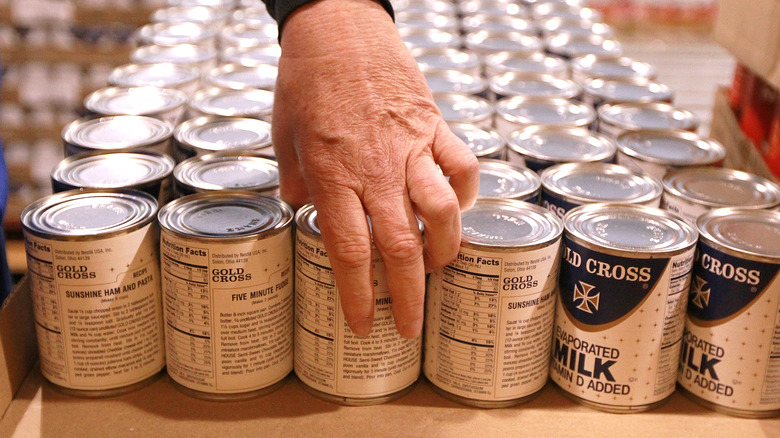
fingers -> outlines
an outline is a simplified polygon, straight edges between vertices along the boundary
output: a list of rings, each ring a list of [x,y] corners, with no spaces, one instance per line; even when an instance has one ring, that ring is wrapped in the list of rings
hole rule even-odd
[[[472,206],[477,198],[479,187],[479,163],[474,153],[456,136],[450,130],[444,121],[440,121],[437,127],[434,143],[431,148],[434,159],[441,169],[445,176],[449,177],[449,184],[456,194],[461,210],[466,210]]]
[[[273,145],[279,169],[280,194],[281,198],[296,210],[306,203],[310,197],[301,172],[298,157],[294,145],[294,134],[291,127],[286,107],[282,104],[274,106],[274,121],[272,128]]]

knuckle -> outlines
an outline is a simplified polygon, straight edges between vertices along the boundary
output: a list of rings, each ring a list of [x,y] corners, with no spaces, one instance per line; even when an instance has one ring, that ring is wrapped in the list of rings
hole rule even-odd
[[[365,238],[358,236],[352,236],[352,238],[338,238],[329,242],[328,254],[332,261],[340,265],[345,269],[352,270],[364,267],[370,260],[371,255],[370,242]]]
[[[392,304],[394,314],[411,315],[420,311],[424,306],[424,294],[403,294],[399,296],[394,296]]]
[[[404,236],[392,237],[382,244],[377,241],[377,245],[381,247],[383,257],[386,263],[397,264],[405,264],[412,263],[422,257],[422,246],[420,238],[410,235]]]

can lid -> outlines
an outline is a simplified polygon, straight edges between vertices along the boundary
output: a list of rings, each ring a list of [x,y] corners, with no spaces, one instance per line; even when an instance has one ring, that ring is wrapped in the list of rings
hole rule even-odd
[[[460,48],[462,39],[458,33],[435,29],[418,29],[410,27],[399,27],[398,31],[408,49],[419,48]]]
[[[214,86],[233,89],[245,89],[250,88],[272,90],[274,89],[279,67],[267,64],[249,66],[233,63],[229,64],[224,64],[209,71],[205,77],[205,81]]]
[[[496,14],[485,11],[480,12],[478,11],[472,15],[466,15],[461,20],[461,24],[466,33],[483,29],[490,32],[500,32],[513,31],[522,32],[528,34],[534,34],[538,33],[538,27],[535,22],[521,15],[515,16],[504,14]],[[508,6],[513,3],[507,3]]]
[[[430,11],[451,16],[456,16],[458,12],[455,5],[450,0],[397,0],[393,2],[393,10],[406,11]]]
[[[182,44],[196,44],[202,41],[216,36],[216,30],[210,27],[190,22],[185,23],[151,23],[143,26],[136,32],[136,38],[141,44],[152,45],[176,46]]]
[[[529,17],[528,9],[520,2],[512,2],[501,0],[465,0],[457,3],[458,10],[462,16],[471,16],[474,14],[481,14],[493,16],[518,17]]]
[[[319,228],[317,221],[317,210],[315,209],[313,204],[309,203],[298,209],[295,215],[295,220],[296,230],[315,237],[321,237],[321,231]]]
[[[589,54],[612,56],[621,56],[623,53],[622,45],[616,40],[597,35],[588,35],[584,36],[564,33],[561,33],[545,38],[545,44],[548,52],[570,59]]]
[[[629,78],[595,78],[587,79],[582,87],[585,94],[602,98],[612,103],[637,102],[671,102],[674,97],[674,92],[670,86],[654,80],[640,77],[633,77]]]
[[[582,92],[581,86],[569,79],[565,79],[546,74],[508,72],[491,77],[490,82],[490,90],[498,95],[509,96],[515,96],[515,95],[572,99],[577,98]]]
[[[539,25],[541,32],[544,36],[551,36],[559,34],[566,34],[586,37],[590,35],[596,35],[607,38],[613,38],[614,32],[611,27],[603,22],[577,17],[566,17],[556,16],[543,19]]]
[[[445,30],[452,32],[457,32],[459,28],[459,20],[454,16],[442,14],[431,11],[405,11],[401,10],[394,13],[396,25],[399,27],[410,27],[424,29],[435,28]]]
[[[539,37],[524,32],[508,31],[497,31],[479,30],[465,34],[464,41],[464,46],[468,49],[480,53],[492,53],[504,51],[523,52],[529,53],[542,51],[544,48],[542,41]]]
[[[424,72],[424,76],[431,93],[435,94],[446,93],[477,94],[484,93],[487,89],[487,80],[477,75],[470,74],[455,70],[429,70]]]
[[[98,114],[109,115],[152,115],[168,111],[180,107],[186,103],[187,97],[185,93],[175,89],[168,89],[156,87],[133,87],[129,88],[119,87],[105,87],[91,93],[84,99],[84,105],[86,109]]]
[[[447,122],[475,123],[490,119],[493,114],[493,107],[487,100],[477,97],[451,93],[440,94],[434,95],[434,100],[436,105],[442,114],[443,119]]]
[[[524,53],[506,51],[493,53],[485,56],[485,64],[488,69],[496,71],[526,73],[560,74],[568,71],[568,63],[562,58],[548,55],[542,52]]]
[[[164,121],[147,116],[129,115],[119,115],[117,116],[97,117],[77,119],[65,126],[62,132],[62,137],[65,142],[93,149],[110,150],[149,146],[166,140],[171,136],[173,129],[172,125]]]
[[[194,23],[202,25],[210,25],[227,18],[227,11],[207,6],[170,6],[155,10],[150,17],[150,22],[181,23]]]
[[[694,133],[682,130],[642,130],[638,131],[627,131],[619,135],[616,140],[618,150],[627,155],[646,161],[665,165],[680,166],[709,165],[722,161],[725,157],[726,153],[725,147],[715,140],[701,137]]]
[[[202,238],[240,238],[273,232],[287,227],[291,224],[293,212],[290,206],[278,199],[259,195],[250,192],[228,191],[217,191],[185,196],[170,202],[161,208],[158,217],[160,226],[164,229],[177,234]]]
[[[139,228],[153,221],[158,207],[156,200],[150,195],[137,190],[127,189],[113,189],[109,191],[99,190],[74,190],[62,192],[47,196],[28,205],[21,214],[22,224],[26,232],[58,240],[66,240],[93,239],[97,236],[107,237]]]
[[[597,134],[585,128],[558,126],[532,125],[515,131],[510,134],[508,141],[509,148],[524,156],[535,158],[540,160],[556,162],[573,162],[602,161],[607,160],[614,156],[616,149],[615,144],[605,136]]]
[[[643,203],[659,198],[664,190],[660,181],[649,175],[640,173],[619,165],[608,163],[564,163],[551,166],[543,170],[540,176],[544,189],[564,199],[573,201],[578,204],[603,202],[618,203]]]
[[[166,0],[165,3],[170,6],[207,6],[222,10],[231,9],[236,6],[237,0]]]
[[[222,152],[189,158],[179,163],[174,170],[175,179],[189,186],[204,190],[240,190],[263,191],[271,190],[279,186],[279,177],[278,164],[274,161],[250,152]]]
[[[182,85],[196,81],[200,76],[200,72],[196,67],[181,64],[169,63],[161,63],[139,64],[132,63],[116,67],[110,74],[107,82],[111,85],[121,87],[130,87],[151,86],[163,88],[175,88]]]
[[[472,208],[462,213],[462,242],[473,245],[496,247],[523,247],[541,245],[555,241],[561,236],[563,228],[560,220],[548,210],[537,205],[518,200],[502,199],[478,199]]]
[[[602,13],[595,9],[583,7],[580,2],[573,3],[565,1],[545,1],[541,2],[537,1],[531,6],[532,16],[539,20],[557,17],[565,19],[582,19],[594,21],[603,21],[603,17]]]
[[[596,116],[595,110],[589,105],[559,98],[547,98],[520,96],[514,96],[509,98],[501,99],[496,105],[496,111],[497,115],[511,122],[524,125],[551,125],[584,126],[594,123]]]
[[[479,159],[480,180],[478,197],[483,198],[503,198],[518,199],[522,200],[537,193],[541,185],[540,177],[537,173],[527,168],[514,165],[505,161],[489,159]]]
[[[697,242],[698,234],[693,227],[678,217],[666,211],[655,208],[628,204],[608,204],[598,203],[579,206],[569,211],[564,218],[564,223],[567,233],[585,242],[614,250],[642,253],[652,253],[673,252],[691,247]]]
[[[178,125],[174,133],[175,140],[180,143],[205,150],[218,151],[233,149],[253,150],[265,148],[271,146],[271,125],[267,122],[258,119],[231,117],[205,116],[188,120]]]
[[[422,71],[431,70],[451,70],[466,71],[480,69],[480,63],[478,58],[475,54],[451,48],[417,48],[410,51]]]
[[[635,103],[607,104],[599,106],[597,113],[600,120],[624,129],[634,130],[643,129],[661,129],[665,130],[672,129],[695,130],[700,124],[699,118],[693,113],[664,102],[648,102],[646,103]]]
[[[755,257],[763,257],[774,259],[775,263],[780,262],[780,212],[768,210],[748,210],[736,208],[721,208],[709,211],[698,218],[696,224],[702,239],[741,254],[745,254]]]
[[[223,28],[220,33],[220,40],[225,45],[241,47],[248,47],[276,43],[278,39],[278,27],[276,23],[266,23],[254,25],[249,25],[242,22],[237,24],[229,25]]]
[[[216,87],[201,89],[192,96],[189,103],[190,107],[206,114],[230,117],[250,117],[255,116],[268,117],[272,113],[274,93],[267,90],[251,89],[236,90]]]
[[[483,157],[489,157],[502,152],[506,144],[506,140],[497,132],[493,130],[487,130],[471,124],[465,123],[451,123],[449,126],[452,132],[467,145],[478,158]]]
[[[51,172],[51,179],[73,187],[94,188],[115,188],[133,185],[138,185],[160,180],[170,175],[174,169],[175,163],[171,157],[163,153],[147,152],[87,152],[68,157],[61,161]]]
[[[771,208],[780,204],[780,185],[762,177],[749,173],[733,169],[709,167],[690,167],[672,171],[666,174],[663,179],[663,184],[667,192],[694,202],[711,207],[738,207]]]
[[[648,63],[636,61],[631,58],[623,56],[601,56],[590,54],[571,59],[571,68],[574,74],[581,74],[591,78],[619,78],[642,77],[650,79],[654,79],[657,74],[655,67]]]
[[[130,60],[134,62],[143,63],[159,63],[168,62],[180,64],[195,64],[209,60],[216,59],[217,55],[217,50],[213,47],[207,47],[190,44],[179,44],[174,46],[154,45],[141,46],[132,51],[130,55]]]
[[[260,45],[249,47],[227,47],[223,49],[221,56],[224,63],[235,63],[247,66],[270,65],[278,65],[279,59],[281,55],[281,47],[276,43],[270,44]]]
[[[252,26],[263,24],[268,24],[275,23],[275,21],[269,13],[263,3],[257,2],[250,3],[257,6],[244,7],[234,10],[231,16],[231,20],[236,23],[243,23]]]

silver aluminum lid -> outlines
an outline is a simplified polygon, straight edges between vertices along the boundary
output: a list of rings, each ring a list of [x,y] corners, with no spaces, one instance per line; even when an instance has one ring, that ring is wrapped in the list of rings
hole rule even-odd
[[[590,54],[612,56],[621,56],[623,52],[622,46],[618,41],[597,35],[583,36],[562,33],[551,36],[544,39],[545,45],[548,52],[569,59]]]
[[[596,118],[595,110],[591,107],[582,103],[576,103],[566,99],[554,98],[545,98],[521,96],[516,96],[500,100],[496,105],[496,114],[504,119],[514,123],[525,125],[549,125],[572,126],[586,126],[594,122]]]
[[[263,2],[259,2],[254,5],[234,10],[231,16],[231,22],[238,24],[241,23],[251,26],[255,26],[267,24],[274,24],[276,22],[267,10]]]
[[[665,130],[672,129],[679,129],[691,131],[696,130],[700,123],[699,118],[693,113],[689,111],[664,102],[650,102],[646,103],[635,103],[607,104],[599,106],[597,112],[599,120],[626,130],[653,129]]]
[[[449,126],[451,131],[470,148],[478,158],[495,156],[502,153],[506,146],[506,140],[494,130],[487,130],[471,124],[463,123],[450,123]]]
[[[651,201],[660,197],[663,191],[663,187],[660,181],[652,176],[636,172],[620,165],[608,163],[563,163],[548,167],[542,171],[540,177],[544,189],[567,201],[578,204],[605,202],[614,203],[636,203],[640,204]]]
[[[173,46],[184,44],[193,44],[198,45],[216,36],[216,30],[210,27],[190,22],[191,23],[152,23],[142,26],[136,33],[136,39],[140,45],[150,45]]]
[[[475,54],[455,49],[447,48],[417,48],[410,51],[422,71],[433,70],[456,70],[464,72],[471,71],[479,71],[480,67],[480,63],[478,58]]]
[[[544,245],[558,240],[562,234],[563,228],[560,220],[549,211],[539,206],[522,201],[505,199],[478,199],[472,208],[462,213],[462,242],[467,245],[510,248],[529,247]]]
[[[117,115],[119,116],[91,117],[78,119],[65,126],[62,132],[62,138],[66,143],[87,147],[91,149],[112,150],[132,148],[154,145],[170,138],[173,132],[173,126],[167,122],[147,116],[129,115]]]
[[[696,224],[702,240],[714,245],[720,249],[735,255],[743,256],[747,255],[752,259],[774,263],[780,263],[780,212],[767,210],[748,210],[736,208],[722,208],[709,211],[698,218]]]
[[[456,16],[458,11],[453,3],[448,0],[393,0],[393,9],[396,11],[429,11],[452,16]]]
[[[115,68],[110,74],[108,78],[108,83],[113,86],[122,87],[129,87],[150,86],[162,88],[174,88],[195,82],[200,78],[200,72],[196,67],[172,63],[164,63],[136,64],[132,63],[123,65]]]
[[[597,35],[606,38],[613,38],[614,32],[610,26],[600,21],[596,21],[588,19],[555,16],[545,19],[543,19],[539,25],[542,34],[547,37],[559,34],[566,34],[587,37],[591,35]]]
[[[462,38],[458,33],[435,29],[417,29],[409,27],[405,28],[401,27],[398,31],[408,49],[421,48],[452,48],[457,49],[461,47],[462,43]]]
[[[654,80],[638,77],[631,78],[596,78],[586,80],[583,86],[584,93],[591,96],[596,96],[611,103],[644,102],[671,102],[675,94],[671,87],[667,85]]]
[[[311,203],[309,203],[298,209],[295,216],[296,231],[304,233],[311,236],[321,237],[321,231],[318,225],[317,218],[317,211]]]
[[[446,93],[473,94],[480,94],[485,92],[488,87],[487,80],[478,75],[470,74],[455,70],[429,70],[424,72],[424,76],[431,93],[435,94]]]
[[[563,1],[548,1],[546,2],[537,2],[532,6],[531,11],[533,17],[538,20],[542,20],[557,17],[568,20],[581,19],[592,21],[603,21],[603,17],[602,13],[595,9],[583,7],[581,4],[573,4]]]
[[[140,153],[130,152],[97,153],[89,152],[78,154],[65,158],[51,171],[51,179],[72,187],[95,188],[118,188],[133,185],[139,185],[163,179],[171,175],[176,164],[171,157],[166,154],[151,152]]]
[[[194,194],[182,197],[170,202],[161,208],[158,214],[159,225],[165,230],[181,236],[196,237],[203,239],[217,239],[224,241],[233,238],[238,239],[273,234],[289,227],[292,222],[293,212],[290,206],[278,199],[259,195],[249,192],[227,191]]]
[[[514,165],[505,161],[488,159],[480,159],[479,163],[480,177],[478,198],[497,198],[527,200],[527,198],[537,194],[541,186],[540,176],[537,173],[527,168]]]
[[[245,89],[250,88],[272,90],[274,89],[278,71],[276,66],[267,64],[263,65],[247,66],[232,63],[234,64],[225,64],[214,68],[208,72],[204,79],[210,85],[224,88],[237,89]]]
[[[222,29],[220,33],[220,40],[223,45],[238,47],[249,47],[272,44],[278,42],[278,27],[275,23],[252,26],[240,23],[227,26]]]
[[[636,61],[631,58],[623,56],[600,56],[591,54],[575,58],[570,61],[571,67],[573,74],[591,78],[620,78],[641,77],[649,79],[655,79],[657,75],[656,69],[650,63]]]
[[[771,208],[780,204],[780,185],[760,176],[737,170],[724,168],[702,167],[677,169],[666,174],[663,179],[664,188],[668,192],[692,202],[713,208],[720,207],[736,207]]]
[[[152,115],[161,113],[181,107],[187,102],[187,96],[184,92],[174,89],[167,89],[155,87],[133,87],[129,88],[119,87],[106,87],[90,93],[84,100],[84,105],[86,109],[95,113],[105,115]]]
[[[250,47],[227,47],[222,50],[221,54],[221,58],[224,63],[234,63],[247,66],[270,65],[278,66],[278,63],[281,56],[281,48],[278,43],[261,45]]]
[[[207,6],[219,9],[229,10],[234,8],[236,4],[236,0],[166,0],[165,2],[167,6]]]
[[[197,91],[191,98],[189,103],[190,107],[205,114],[215,115],[227,117],[251,117],[268,118],[272,115],[274,93],[267,90],[253,89],[237,90],[215,87]]]
[[[486,56],[484,62],[489,76],[495,72],[508,72],[549,74],[561,76],[568,76],[569,63],[562,58],[548,55],[541,52],[537,52],[528,54],[515,52],[497,52]]]
[[[493,114],[493,108],[487,100],[477,97],[449,93],[451,94],[444,94],[434,95],[434,100],[436,105],[442,114],[443,118],[446,122],[459,123],[477,123],[482,122],[491,118]]]
[[[264,158],[257,154],[249,152],[222,152],[197,157],[193,157],[178,164],[174,170],[174,179],[199,191],[232,190],[268,191],[279,187],[279,176],[278,165],[275,161]]]
[[[153,23],[161,22],[168,23],[193,23],[206,26],[214,24],[226,19],[228,15],[227,11],[207,6],[171,6],[155,10],[150,16],[150,21]]]
[[[397,27],[408,27],[422,29],[430,29],[432,28],[444,30],[450,32],[458,32],[459,28],[459,21],[456,17],[429,11],[424,12],[418,11],[399,11],[394,14]]]
[[[611,250],[655,254],[672,253],[690,248],[697,242],[698,234],[693,227],[678,217],[668,212],[655,208],[636,205],[599,203],[580,206],[569,211],[564,218],[564,223],[567,234],[579,240]]]
[[[160,63],[167,62],[181,64],[197,64],[211,60],[215,60],[217,56],[216,48],[212,47],[205,47],[192,44],[180,44],[173,46],[151,45],[139,47],[132,51],[130,55],[130,60],[139,63]]]
[[[646,161],[669,166],[701,166],[715,164],[725,159],[726,151],[723,145],[712,139],[704,138],[692,132],[680,130],[641,130],[639,131],[627,131],[619,135],[616,140],[618,150],[626,155]]]
[[[491,91],[500,96],[521,96],[554,97],[566,99],[574,99],[580,96],[582,89],[578,84],[571,80],[559,78],[551,75],[528,73],[507,72],[490,78],[489,86]]]
[[[28,205],[21,214],[21,220],[25,232],[38,236],[56,240],[94,240],[98,236],[105,238],[138,229],[154,221],[158,206],[156,200],[150,195],[137,190],[127,189],[114,189],[109,191],[99,190],[71,190],[47,196]]]
[[[464,46],[468,49],[477,53],[486,54],[505,51],[528,53],[538,52],[543,50],[544,46],[541,40],[536,36],[527,33],[510,31],[508,32],[493,32],[485,30],[479,30],[465,35],[464,40]]]
[[[188,120],[177,126],[174,132],[174,137],[177,142],[207,151],[239,150],[256,150],[271,147],[271,125],[267,122],[256,119],[209,116],[205,116]]]
[[[508,139],[508,148],[522,155],[544,161],[560,163],[565,162],[578,162],[601,161],[607,160],[614,156],[616,149],[615,144],[606,137],[592,132],[585,128],[556,126],[533,125],[512,132]]]
[[[516,17],[525,18],[529,18],[529,11],[521,2],[517,2],[502,0],[465,0],[457,3],[458,11],[464,16],[468,16],[476,14],[488,14],[498,16]]]
[[[491,14],[483,11],[470,15],[464,16],[461,20],[461,25],[465,33],[468,33],[480,30],[484,30],[490,32],[503,32],[514,31],[534,35],[538,33],[538,27],[536,23],[523,17],[513,16],[502,14]]]

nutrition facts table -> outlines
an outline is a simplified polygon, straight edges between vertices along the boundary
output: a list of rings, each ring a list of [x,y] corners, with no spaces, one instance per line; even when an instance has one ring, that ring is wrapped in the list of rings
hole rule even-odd
[[[322,369],[328,369],[335,373],[335,357],[336,307],[335,303],[336,297],[335,282],[331,268],[313,262],[299,253],[296,260],[296,288],[298,292],[296,296],[296,322],[300,328],[311,336],[299,337],[296,354],[301,355],[302,362],[316,365]]]
[[[66,356],[60,316],[57,288],[55,284],[53,263],[33,257],[28,257],[27,261],[29,276],[30,288],[37,292],[32,294],[34,311],[37,329],[37,337],[41,354],[48,360],[42,366],[46,366],[48,371],[64,376],[64,369],[58,366],[59,370],[54,372],[55,364],[64,364]]]

